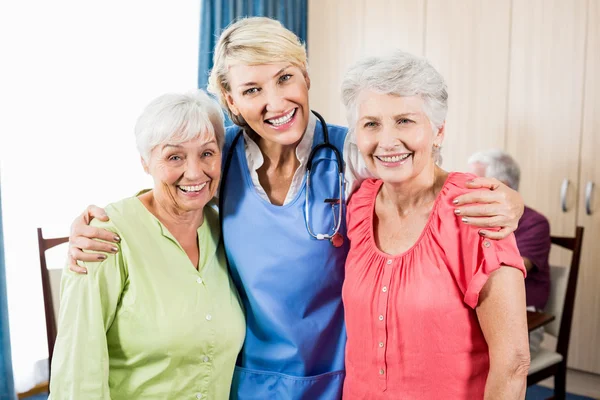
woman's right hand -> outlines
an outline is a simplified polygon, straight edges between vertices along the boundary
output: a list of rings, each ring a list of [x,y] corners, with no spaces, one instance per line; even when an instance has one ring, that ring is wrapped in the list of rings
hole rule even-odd
[[[118,248],[116,245],[121,239],[114,233],[104,229],[89,226],[91,220],[96,218],[102,221],[109,221],[108,217],[103,209],[90,204],[84,212],[72,222],[69,240],[69,269],[74,272],[83,274],[87,274],[87,269],[78,265],[76,260],[85,261],[96,261],[106,259],[106,253],[118,253]],[[82,250],[91,251],[87,253]]]

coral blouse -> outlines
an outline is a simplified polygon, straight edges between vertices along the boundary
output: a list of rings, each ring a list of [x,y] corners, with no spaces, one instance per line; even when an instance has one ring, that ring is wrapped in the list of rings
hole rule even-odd
[[[378,249],[374,241],[373,220],[376,197],[382,184],[380,180],[366,180],[350,200],[347,213],[348,231],[351,247],[347,260],[343,297],[348,338],[346,350],[346,377],[343,394],[345,399],[482,399],[489,368],[488,348],[475,312],[480,292],[492,272],[504,265],[516,267],[526,273],[513,234],[502,240],[490,240],[480,236],[477,228],[462,223],[453,211],[452,199],[468,191],[463,184],[474,175],[459,173],[451,173],[441,189],[425,227],[415,244],[404,253],[391,256]]]

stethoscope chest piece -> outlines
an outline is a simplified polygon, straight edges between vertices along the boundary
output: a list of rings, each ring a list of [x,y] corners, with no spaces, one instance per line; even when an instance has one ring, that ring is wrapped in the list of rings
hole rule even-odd
[[[338,232],[332,236],[330,240],[333,246],[337,248],[341,247],[343,245],[344,241],[343,236]]]

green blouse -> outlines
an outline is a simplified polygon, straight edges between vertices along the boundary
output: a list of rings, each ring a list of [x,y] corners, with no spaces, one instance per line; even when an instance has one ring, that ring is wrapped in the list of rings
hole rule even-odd
[[[89,270],[87,275],[76,274],[65,268],[61,285],[61,305],[58,320],[58,335],[52,360],[51,400],[78,399],[228,399],[235,362],[244,340],[245,320],[237,292],[228,274],[223,248],[219,246],[220,230],[217,211],[207,205],[204,210],[204,222],[198,230],[200,257],[198,270],[193,266],[184,250],[159,220],[147,210],[137,197],[131,197],[105,207],[110,222],[92,221],[92,225],[113,231],[121,237],[120,251],[101,262],[81,263]]]

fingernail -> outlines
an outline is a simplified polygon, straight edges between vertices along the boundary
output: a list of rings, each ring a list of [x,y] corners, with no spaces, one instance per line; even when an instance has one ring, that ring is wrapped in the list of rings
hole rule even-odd
[[[88,272],[86,268],[85,270],[80,271],[84,274],[87,274]]]
[[[98,259],[103,260],[107,258],[107,256],[103,254],[101,254],[97,256]]]
[[[458,205],[458,201],[459,200],[455,199],[451,202],[456,205],[457,203]]]
[[[464,217],[461,218],[462,222],[467,223],[468,223],[468,218]]]
[[[477,232],[482,236],[484,236],[485,238],[486,234],[484,231],[482,231]]]
[[[113,246],[114,247],[111,247],[112,252],[114,252],[114,253],[118,252],[118,248]]]
[[[115,235],[114,238],[115,241],[120,242],[120,240],[121,240],[119,236]]]
[[[458,215],[461,213],[461,210],[459,209],[455,209],[454,212],[457,216]]]
[[[474,180],[471,180],[467,181],[467,184],[471,184],[475,181]]]

